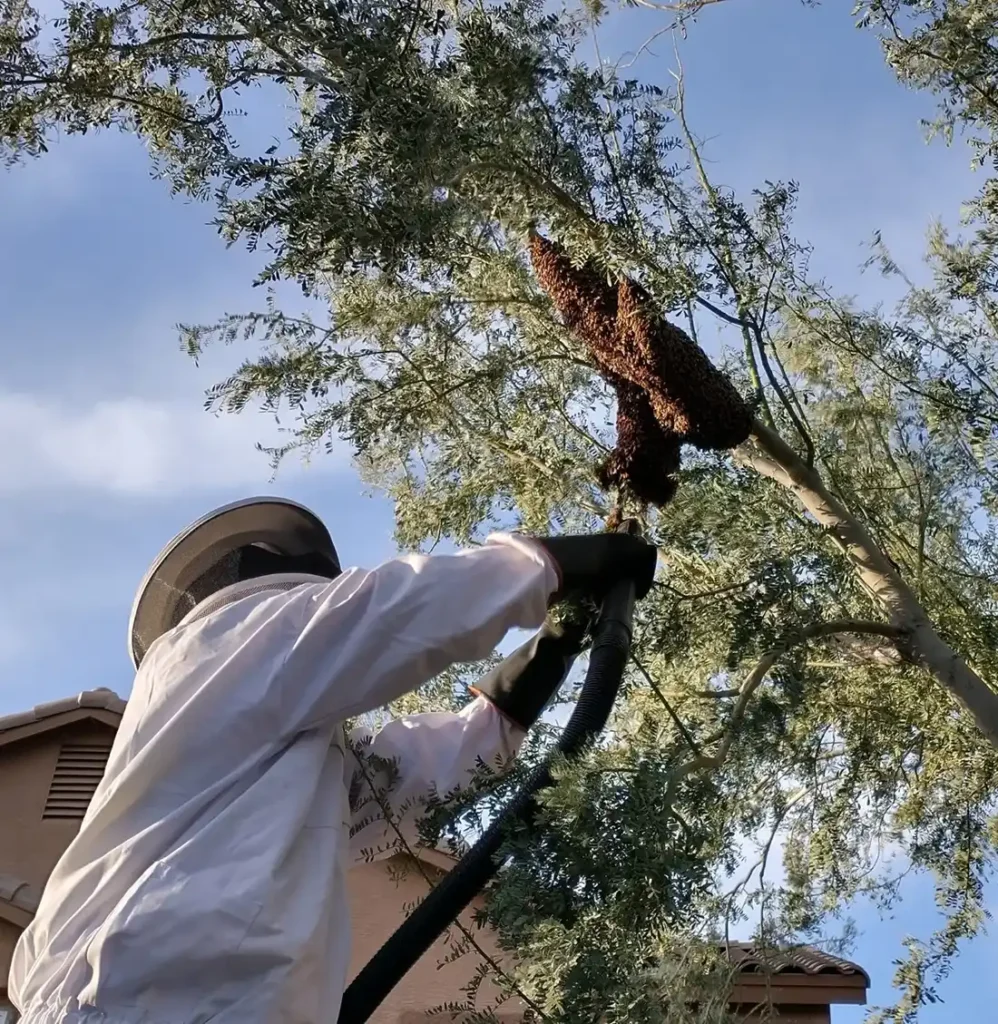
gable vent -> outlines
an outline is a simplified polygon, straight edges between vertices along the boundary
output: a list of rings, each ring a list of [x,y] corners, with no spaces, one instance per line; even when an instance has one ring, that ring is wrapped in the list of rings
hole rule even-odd
[[[111,741],[103,742],[79,743],[64,743],[61,748],[43,813],[43,819],[82,819],[106,768],[111,748]]]

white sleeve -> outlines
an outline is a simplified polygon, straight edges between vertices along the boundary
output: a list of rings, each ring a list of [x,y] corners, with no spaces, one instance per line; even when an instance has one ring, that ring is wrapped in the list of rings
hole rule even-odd
[[[350,570],[329,584],[302,587],[296,598],[295,629],[278,681],[282,726],[290,733],[367,713],[422,685],[454,663],[484,659],[511,628],[538,629],[546,617],[548,600],[559,584],[556,566],[539,544],[516,535],[494,534],[482,548],[447,555],[397,557],[372,571]]]
[[[351,788],[352,818],[349,851],[352,862],[378,860],[419,844],[419,826],[430,798],[452,796],[468,786],[484,766],[499,775],[510,766],[527,734],[503,716],[487,699],[479,697],[459,713],[428,713],[396,718],[376,732],[360,728],[351,731],[347,737],[354,766]],[[382,760],[392,765],[391,770],[378,763]]]

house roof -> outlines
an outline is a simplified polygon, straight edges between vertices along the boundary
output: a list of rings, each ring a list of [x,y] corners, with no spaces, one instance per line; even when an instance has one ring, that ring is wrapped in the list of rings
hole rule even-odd
[[[81,708],[101,709],[119,715],[124,712],[126,702],[111,690],[103,687],[94,690],[84,691],[76,695],[38,705],[26,711],[0,716],[0,732],[34,723],[50,717]]]
[[[125,701],[108,688],[98,688],[72,696],[38,705],[29,710],[0,716],[0,745],[2,745],[83,719],[92,718],[114,727],[119,724],[126,705]]]
[[[104,687],[89,691],[84,691],[74,696],[64,698],[38,705],[31,709],[0,716],[0,733],[5,731],[40,722],[46,719],[81,709],[103,710],[119,716],[124,712],[126,702],[111,690]]]
[[[729,958],[741,974],[761,972],[783,975],[828,975],[850,977],[859,976],[869,985],[869,977],[860,965],[807,946],[781,950],[767,948],[761,949],[749,943],[730,943],[726,946]]]

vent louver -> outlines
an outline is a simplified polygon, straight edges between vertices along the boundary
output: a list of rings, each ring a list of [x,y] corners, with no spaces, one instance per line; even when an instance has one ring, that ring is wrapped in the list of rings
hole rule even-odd
[[[43,813],[43,819],[82,819],[106,768],[111,748],[111,740],[104,742],[76,743],[64,743],[61,748]]]

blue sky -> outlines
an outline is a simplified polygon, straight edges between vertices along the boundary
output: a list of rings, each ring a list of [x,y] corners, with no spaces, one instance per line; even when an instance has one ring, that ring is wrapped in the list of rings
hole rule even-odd
[[[252,445],[276,437],[273,421],[257,413],[221,420],[201,412],[202,391],[238,362],[239,350],[213,351],[198,369],[179,351],[173,326],[254,307],[263,296],[249,287],[259,260],[239,250],[226,250],[209,225],[211,209],[172,198],[163,184],[150,179],[144,151],[132,137],[104,135],[62,140],[44,160],[0,173],[0,294],[4,364],[0,387],[0,558],[5,584],[0,596],[0,714],[101,685],[127,696],[131,683],[124,633],[134,588],[152,557],[177,529],[216,504],[254,493],[280,493],[304,502],[324,516],[347,564],[373,564],[391,555],[391,506],[382,498],[365,496],[346,453],[284,468],[272,484],[267,460]],[[746,192],[769,178],[794,178],[802,184],[798,233],[815,244],[814,268],[837,288],[873,302],[884,295],[882,283],[858,272],[865,242],[878,228],[897,256],[916,265],[930,219],[955,220],[959,204],[976,190],[966,151],[925,144],[917,121],[932,112],[929,98],[902,90],[887,71],[872,36],[853,30],[846,3],[809,10],[794,3],[732,0],[706,15],[682,47],[690,115],[718,182]],[[888,1000],[892,962],[906,933],[924,934],[932,927],[931,889],[915,882],[896,918],[884,921],[858,907],[861,938],[853,953],[873,976],[872,1001]],[[998,998],[993,937],[971,945],[944,989],[947,1004],[925,1011],[925,1022],[988,1019]],[[600,35],[604,57],[635,50],[665,15],[632,9],[613,17]],[[634,71],[664,83],[673,57],[668,36],[643,55]],[[841,1007],[833,1016],[838,1024],[861,1020],[861,1011]]]

